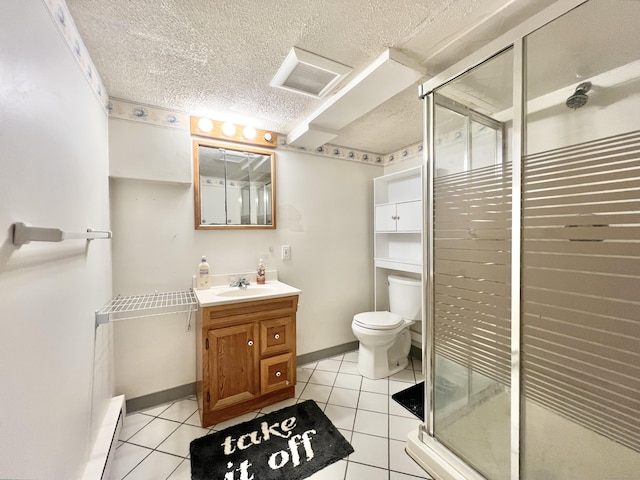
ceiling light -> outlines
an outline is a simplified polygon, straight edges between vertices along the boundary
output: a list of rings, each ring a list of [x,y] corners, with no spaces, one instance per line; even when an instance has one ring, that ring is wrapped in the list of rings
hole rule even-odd
[[[200,131],[207,133],[212,131],[214,126],[213,122],[210,119],[202,117],[198,122],[198,127]]]
[[[236,128],[234,124],[230,122],[225,122],[222,126],[222,130],[223,134],[229,137],[235,136]]]

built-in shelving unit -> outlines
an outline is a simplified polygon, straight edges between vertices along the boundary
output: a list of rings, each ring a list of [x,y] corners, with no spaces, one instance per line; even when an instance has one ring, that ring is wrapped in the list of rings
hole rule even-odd
[[[123,296],[119,295],[115,297],[104,307],[100,310],[96,312],[96,324],[102,324],[111,321],[116,321],[128,319],[171,314],[196,312],[198,308],[198,303],[195,294],[192,289],[182,291],[147,294],[134,296]]]
[[[422,190],[421,167],[416,167],[410,169],[376,178],[374,180],[375,236],[375,267],[385,268],[422,274]]]

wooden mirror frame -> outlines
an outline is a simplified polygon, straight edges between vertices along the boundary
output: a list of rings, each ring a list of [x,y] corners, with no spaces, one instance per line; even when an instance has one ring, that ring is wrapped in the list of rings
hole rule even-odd
[[[216,141],[210,141],[198,139],[193,139],[193,163],[194,199],[195,229],[200,230],[217,230],[222,229],[226,230],[235,229],[276,229],[276,177],[275,152],[272,150],[263,149],[245,145],[237,145],[232,143]],[[260,155],[270,156],[271,176],[271,224],[218,224],[212,225],[206,224],[202,224],[201,211],[201,195],[199,149],[200,146],[229,150],[240,152],[247,152]]]

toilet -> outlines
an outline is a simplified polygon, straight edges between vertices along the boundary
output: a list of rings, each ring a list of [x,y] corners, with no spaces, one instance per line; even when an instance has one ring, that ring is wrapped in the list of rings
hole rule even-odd
[[[420,280],[394,275],[388,275],[390,311],[361,312],[355,315],[352,322],[352,331],[359,341],[358,372],[369,379],[378,379],[390,376],[404,369],[408,364],[408,356],[411,346],[410,325],[421,319],[422,311],[422,288]]]

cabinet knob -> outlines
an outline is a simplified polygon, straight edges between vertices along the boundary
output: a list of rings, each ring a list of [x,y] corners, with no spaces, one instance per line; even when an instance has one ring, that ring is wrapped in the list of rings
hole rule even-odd
[[[280,334],[276,333],[274,336],[274,337],[276,340],[280,338]]]
[[[251,340],[248,341],[248,346],[251,346],[249,347],[253,346],[254,342]]]
[[[275,374],[276,377],[280,377],[281,376],[281,372],[279,371],[278,370]]]

